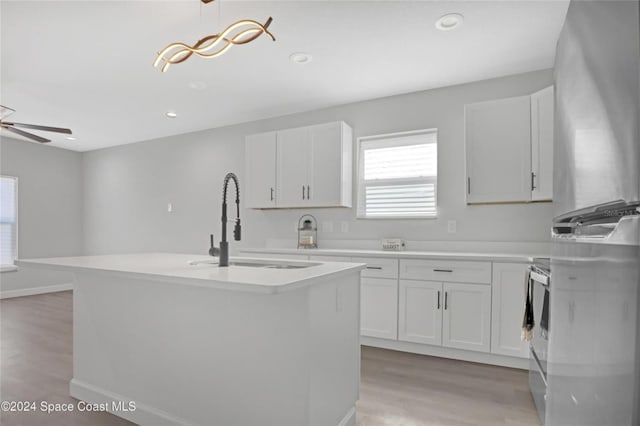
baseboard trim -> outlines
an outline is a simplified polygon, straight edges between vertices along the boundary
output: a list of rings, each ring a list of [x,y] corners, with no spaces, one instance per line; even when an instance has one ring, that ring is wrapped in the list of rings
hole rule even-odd
[[[71,379],[69,388],[71,397],[93,404],[106,404],[106,411],[114,415],[125,419],[140,425],[175,426],[185,425],[192,426],[193,424],[183,419],[178,418],[158,409],[138,402],[133,399],[107,391],[76,379]],[[113,407],[119,403],[127,407],[130,401],[135,402],[135,410],[131,411],[117,410]]]
[[[67,283],[63,284],[53,285],[49,286],[35,287],[21,289],[0,291],[0,299],[4,299],[27,296],[41,294],[51,293],[64,291],[73,290],[73,283]]]
[[[525,358],[519,358],[482,352],[478,352],[421,344],[369,337],[361,336],[360,341],[361,345],[419,354],[479,363],[529,370],[529,360]]]
[[[353,406],[348,411],[339,423],[338,426],[355,426],[356,422],[356,408],[357,407]]]
[[[139,425],[168,426],[195,426],[194,424],[148,405],[142,404],[130,398],[103,389],[74,378],[70,382],[69,388],[71,397],[93,404],[106,404],[106,411],[116,416],[123,418]],[[347,412],[337,426],[355,426],[356,418],[356,408],[354,404]],[[135,401],[135,410],[131,411],[119,411],[115,409],[114,405],[120,404],[127,408],[130,401]]]

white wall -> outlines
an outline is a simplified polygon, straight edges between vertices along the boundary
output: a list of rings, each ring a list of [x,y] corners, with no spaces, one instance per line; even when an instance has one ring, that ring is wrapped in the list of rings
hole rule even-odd
[[[326,247],[349,240],[370,240],[391,236],[420,241],[459,241],[548,242],[552,211],[551,204],[467,206],[465,200],[464,143],[464,104],[498,98],[528,94],[552,84],[552,70],[545,70],[525,74],[356,103],[332,108],[193,133],[83,153],[84,201],[84,240],[86,254],[147,251],[206,252],[209,232],[216,234],[216,242],[220,239],[220,210],[222,181],[226,172],[233,171],[239,175],[242,190],[244,171],[244,136],[252,133],[339,120],[344,120],[353,127],[354,137],[427,128],[438,128],[439,143],[438,218],[430,220],[355,220],[355,209],[320,209],[256,211],[242,208],[243,238],[242,243],[231,243],[232,247],[260,247],[271,241],[296,238],[294,224],[302,213],[311,212],[320,222],[333,221],[335,232],[320,234],[320,244]],[[447,233],[447,220],[457,220],[457,234]],[[349,233],[340,233],[341,221],[348,221]],[[169,201],[173,204],[173,213],[166,212]]]
[[[5,137],[0,137],[0,174],[18,177],[18,257],[30,258],[81,255],[83,239],[82,234],[82,154],[53,147]],[[21,267],[17,272],[8,272],[0,273],[0,293],[3,297],[9,294],[28,294],[20,292],[26,289],[70,283],[72,279],[70,274],[41,271]]]

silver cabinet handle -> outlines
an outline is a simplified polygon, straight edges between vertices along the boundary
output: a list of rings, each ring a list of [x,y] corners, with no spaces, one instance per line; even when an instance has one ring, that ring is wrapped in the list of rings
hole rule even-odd
[[[448,306],[448,292],[445,292],[444,305],[444,309],[447,310]]]
[[[531,172],[531,189],[532,191],[536,189],[535,182],[535,176],[536,176],[534,172]]]
[[[305,187],[306,186],[302,185],[302,198],[304,201],[305,197]]]
[[[310,199],[310,187],[311,186],[307,185],[307,199]]]
[[[470,194],[471,190],[471,184],[470,177],[468,177],[467,180],[467,193]]]
[[[437,293],[437,308],[439,311],[441,307],[440,302],[441,293],[439,290]]]
[[[274,189],[272,186],[270,189],[270,200],[273,201],[274,199]]]
[[[382,267],[372,266],[366,266],[366,269],[376,270],[380,270],[384,269]]]
[[[433,269],[434,272],[442,272],[451,273],[454,271],[450,269]]]

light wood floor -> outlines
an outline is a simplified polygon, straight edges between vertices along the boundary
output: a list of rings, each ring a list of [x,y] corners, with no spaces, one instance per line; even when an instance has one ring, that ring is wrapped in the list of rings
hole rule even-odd
[[[362,347],[362,362],[361,396],[357,406],[357,426],[478,425],[525,425],[540,426],[528,389],[527,375],[524,371],[397,352],[382,349]],[[57,293],[0,300],[0,400],[33,401],[47,401],[53,403],[76,403],[74,399],[68,396],[68,385],[72,375],[72,292]],[[108,413],[75,412],[69,413],[0,413],[1,426],[131,425],[132,424]]]

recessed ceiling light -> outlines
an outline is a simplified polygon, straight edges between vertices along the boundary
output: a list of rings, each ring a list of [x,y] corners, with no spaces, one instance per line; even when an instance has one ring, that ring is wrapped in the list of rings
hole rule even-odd
[[[312,55],[302,52],[297,52],[290,55],[289,58],[291,61],[297,64],[306,64],[312,61]]]
[[[461,25],[464,19],[463,15],[456,13],[451,13],[442,16],[437,20],[435,24],[436,28],[442,31],[446,31],[455,29]]]
[[[176,118],[178,114],[176,112],[172,111],[167,111],[165,115],[170,118]]]
[[[190,88],[194,89],[195,90],[203,90],[208,87],[207,83],[206,83],[202,81],[193,81],[188,84]]]
[[[76,139],[76,138],[72,136],[69,136],[65,138],[68,140],[73,141],[77,140]]]

